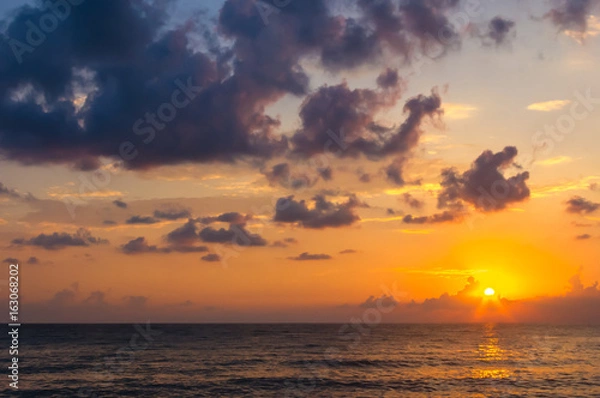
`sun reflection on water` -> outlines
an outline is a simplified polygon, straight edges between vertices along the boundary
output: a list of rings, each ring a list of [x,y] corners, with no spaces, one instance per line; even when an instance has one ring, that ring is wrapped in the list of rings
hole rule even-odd
[[[507,378],[511,376],[511,372],[507,369],[500,366],[502,361],[505,361],[507,357],[507,351],[500,347],[496,327],[494,324],[485,324],[483,331],[482,341],[478,346],[477,353],[479,357],[479,361],[483,362],[481,367],[473,369],[473,377],[481,379],[485,378],[498,379]]]

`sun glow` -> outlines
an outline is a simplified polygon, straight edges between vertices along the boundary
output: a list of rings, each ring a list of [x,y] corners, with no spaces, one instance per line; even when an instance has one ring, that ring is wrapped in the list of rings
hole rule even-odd
[[[495,290],[492,288],[486,288],[484,292],[485,295],[487,296],[491,296],[495,295]]]

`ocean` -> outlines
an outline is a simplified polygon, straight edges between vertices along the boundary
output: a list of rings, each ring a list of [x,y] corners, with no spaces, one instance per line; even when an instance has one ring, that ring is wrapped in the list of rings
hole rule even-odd
[[[473,324],[455,325],[273,324],[170,325],[160,324],[118,325],[25,325],[21,327],[19,355],[19,397],[378,397],[600,397],[600,326],[549,326]],[[0,396],[14,396],[5,377]],[[9,342],[3,335],[2,342],[6,348]]]

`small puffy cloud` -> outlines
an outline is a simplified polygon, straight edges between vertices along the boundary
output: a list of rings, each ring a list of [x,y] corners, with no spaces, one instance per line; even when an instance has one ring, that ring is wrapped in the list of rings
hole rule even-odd
[[[594,212],[600,208],[600,203],[595,203],[588,200],[579,196],[575,196],[567,201],[567,207],[566,211],[570,213],[581,214],[588,214]]]
[[[92,236],[90,231],[83,228],[81,228],[74,234],[53,232],[53,234],[45,234],[43,233],[35,237],[29,239],[21,238],[15,239],[11,242],[16,245],[36,246],[41,247],[47,250],[56,250],[63,249],[67,247],[86,247],[92,245],[109,244],[108,240]]]
[[[19,264],[19,260],[15,258],[11,257],[9,257],[2,260],[2,263],[11,264]]]
[[[549,101],[534,103],[527,106],[528,111],[529,110],[546,112],[550,112],[560,110],[572,102],[569,100],[553,100]]]
[[[227,243],[242,246],[263,246],[267,245],[267,241],[259,235],[251,233],[245,229],[242,225],[231,224],[228,229],[221,228],[219,229],[215,229],[211,227],[206,227],[199,232],[199,236],[202,241],[209,243]]]
[[[40,263],[38,258],[33,256],[30,256],[26,262],[28,264],[34,265]]]
[[[121,246],[121,251],[126,254],[154,253],[161,252],[167,252],[163,249],[159,249],[156,245],[149,245],[145,238],[146,237],[138,237]]]
[[[516,148],[508,146],[500,152],[494,153],[488,150],[484,151],[475,161],[469,170],[462,173],[453,168],[442,170],[442,180],[440,184],[442,188],[438,196],[438,208],[450,208],[454,210],[463,209],[465,201],[479,210],[486,212],[503,210],[510,204],[521,202],[529,198],[530,192],[526,182],[529,178],[529,172],[523,172],[507,178],[503,174],[504,170],[513,165],[518,152]]]
[[[422,201],[416,198],[409,193],[405,193],[401,196],[400,200],[401,200],[410,207],[414,209],[419,209],[423,208],[425,203]]]
[[[330,227],[339,227],[351,225],[361,219],[353,210],[358,207],[365,207],[366,205],[358,200],[355,195],[351,195],[346,202],[338,204],[328,201],[324,195],[318,195],[313,198],[314,206],[310,209],[304,200],[296,201],[293,196],[278,199],[276,206],[276,212],[273,221],[283,223],[294,223],[306,228],[320,229]]]
[[[127,225],[128,224],[154,224],[159,222],[159,220],[153,217],[149,216],[143,216],[135,215],[126,220]]]
[[[221,260],[221,258],[218,254],[212,253],[211,253],[201,257],[202,262],[203,261],[210,262],[217,262]]]
[[[208,247],[204,246],[180,245],[176,245],[165,247],[159,247],[155,245],[149,245],[145,237],[138,237],[121,246],[121,251],[126,254],[132,255],[146,253],[170,253],[174,252],[181,253],[196,253],[208,251]]]
[[[23,194],[18,191],[17,190],[6,187],[3,183],[0,182],[0,196],[3,196],[14,199],[27,200],[35,200],[36,198],[30,193],[27,194]]]
[[[400,303],[391,295],[382,294],[379,298],[372,295],[364,302],[359,305],[360,308],[367,309],[376,308],[374,309],[379,309],[394,308]]]
[[[252,215],[248,214],[246,215],[236,212],[228,212],[215,216],[211,216],[198,218],[197,221],[203,224],[211,224],[216,222],[220,222],[238,225],[245,225],[248,221],[252,219]]]
[[[288,259],[296,261],[309,261],[324,260],[328,260],[333,258],[329,255],[325,254],[311,254],[307,252],[304,252],[299,255],[294,257],[288,257]]]
[[[510,33],[513,29],[515,25],[515,22],[499,16],[496,16],[489,22],[487,36],[490,39],[498,46],[507,42]]]
[[[187,209],[168,208],[163,210],[156,210],[153,214],[156,219],[176,220],[191,217],[191,212]]]
[[[411,215],[407,215],[403,218],[403,222],[409,224],[430,224],[450,222],[461,221],[464,215],[460,212],[456,211],[443,211],[445,212],[433,214],[434,215],[426,216],[415,217]]]
[[[346,249],[341,251],[340,250],[339,254],[352,254],[357,253],[357,251],[352,249]]]
[[[107,225],[111,226],[112,225],[116,225],[117,223],[115,221],[111,220],[104,220],[103,223],[103,225]]]
[[[128,207],[128,204],[124,202],[121,200],[114,200],[112,203],[117,207],[124,209]]]
[[[578,240],[586,240],[591,239],[591,235],[589,234],[583,234],[581,235],[577,235],[575,239]]]

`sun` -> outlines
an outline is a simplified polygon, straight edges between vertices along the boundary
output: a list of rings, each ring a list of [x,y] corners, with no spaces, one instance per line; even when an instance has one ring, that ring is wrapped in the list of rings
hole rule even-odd
[[[495,290],[493,288],[489,288],[489,287],[485,289],[484,294],[487,296],[491,296],[495,295]]]

